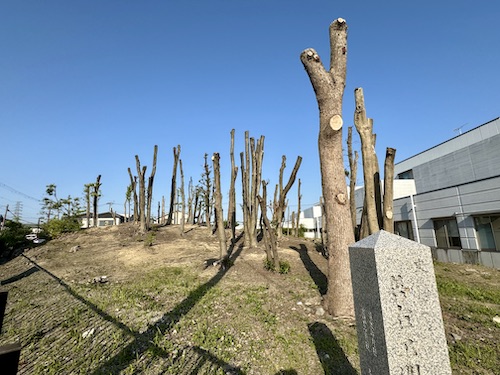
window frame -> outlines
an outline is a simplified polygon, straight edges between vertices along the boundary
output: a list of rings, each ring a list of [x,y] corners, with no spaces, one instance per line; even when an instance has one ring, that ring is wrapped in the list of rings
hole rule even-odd
[[[473,215],[474,225],[475,232],[478,246],[478,249],[481,251],[500,252],[500,231],[494,231],[493,223],[495,220],[500,220],[500,213],[493,213],[490,214]],[[480,228],[478,228],[478,224],[481,225],[485,225],[485,223],[479,223],[479,220],[483,219],[488,218],[489,233],[491,241],[494,243],[495,247],[493,248],[485,247],[483,248],[481,241],[481,236],[479,232]],[[494,233],[499,232],[497,239]],[[492,218],[496,218],[493,221]]]
[[[436,242],[436,247],[444,249],[462,249],[461,239],[458,224],[456,217],[446,217],[442,218],[434,218],[432,219],[434,230],[434,234]],[[453,236],[449,233],[455,228],[449,228],[451,222],[453,222],[456,227],[456,229],[458,236]],[[438,241],[443,238],[444,238],[446,242],[446,247]],[[454,244],[454,239],[458,239],[459,245]],[[444,229],[444,233],[438,233],[438,229],[440,232],[442,227]],[[442,226],[438,228],[438,224],[442,224]]]

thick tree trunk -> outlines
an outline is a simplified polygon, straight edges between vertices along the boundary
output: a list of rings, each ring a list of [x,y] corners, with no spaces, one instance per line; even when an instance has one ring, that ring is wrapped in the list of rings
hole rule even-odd
[[[330,72],[326,71],[318,55],[314,49],[307,49],[301,53],[301,60],[308,74],[316,95],[320,117],[320,128],[318,141],[326,221],[323,226],[327,233],[327,248],[329,253],[328,268],[328,290],[324,300],[326,310],[332,315],[337,317],[344,316],[352,317],[354,313],[353,299],[349,260],[348,246],[354,242],[354,238],[348,200],[342,149],[342,105],[346,74],[347,40],[347,25],[344,19],[339,18],[330,25]]]
[[[352,142],[352,126],[348,128],[348,134],[347,145],[348,149],[349,169],[350,167],[349,176],[349,187],[350,195],[349,193],[350,201],[349,199],[352,224],[355,235],[357,231],[357,217],[356,208],[355,193],[357,174],[357,166],[359,154],[356,150],[353,157]]]
[[[177,190],[176,192],[176,184],[177,166],[181,150],[180,145],[178,145],[176,149],[174,146],[173,151],[174,159],[173,164],[173,168],[171,184],[171,189],[170,202],[169,213],[167,219],[166,225],[171,225],[174,212],[174,208]]]
[[[396,151],[396,149],[392,148],[386,148],[386,156],[384,166],[384,195],[383,202],[384,220],[383,227],[385,231],[392,233],[394,232],[393,211],[393,191],[394,169],[394,162]]]
[[[148,177],[147,199],[146,222],[146,229],[149,230],[151,225],[150,221],[151,221],[152,200],[153,194],[153,189],[154,179],[156,171],[157,157],[158,146],[156,145],[155,144],[154,149],[153,164],[151,173],[149,179]]]
[[[214,178],[215,192],[215,215],[217,235],[219,243],[220,253],[220,261],[227,255],[227,247],[223,213],[222,202],[222,196],[220,178],[220,156],[218,153],[214,153],[212,157],[213,165]]]

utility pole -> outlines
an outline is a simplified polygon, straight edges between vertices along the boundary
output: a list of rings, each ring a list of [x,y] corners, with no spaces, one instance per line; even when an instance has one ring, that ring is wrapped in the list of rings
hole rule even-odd
[[[0,224],[0,230],[2,230],[4,228],[6,220],[7,214],[9,211],[9,205],[7,204],[6,206],[5,215],[4,215],[1,223]]]

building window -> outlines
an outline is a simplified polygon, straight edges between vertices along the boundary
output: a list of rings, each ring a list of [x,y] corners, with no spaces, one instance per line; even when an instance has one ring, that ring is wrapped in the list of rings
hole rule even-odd
[[[394,222],[394,233],[402,237],[404,237],[411,240],[414,240],[412,225],[411,221],[407,220],[409,221],[400,221]]]
[[[500,250],[500,215],[487,215],[483,216],[478,216],[474,217],[475,227],[479,244],[480,250]]]
[[[438,248],[461,248],[461,242],[457,223],[455,218],[448,218],[444,219],[433,219],[436,240]]]
[[[106,220],[99,220],[99,226],[104,226],[113,225],[113,221],[112,219],[108,220],[110,219]]]
[[[413,172],[412,170],[407,170],[407,171],[400,173],[397,175],[397,179],[402,179],[400,180],[407,179],[414,179]]]

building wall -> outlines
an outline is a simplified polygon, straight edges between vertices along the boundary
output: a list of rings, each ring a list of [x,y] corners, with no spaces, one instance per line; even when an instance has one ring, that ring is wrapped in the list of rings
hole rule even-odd
[[[479,215],[500,214],[500,132],[500,122],[498,118],[492,121],[395,165],[395,175],[411,170],[415,181],[416,193],[404,198],[395,199],[394,204],[395,221],[411,220],[415,235],[421,243],[432,247],[434,255],[438,260],[463,263],[480,263],[491,267],[500,268],[500,251],[481,251],[478,240],[473,217]],[[455,218],[457,223],[460,237],[461,249],[438,249],[434,226],[434,219]]]

